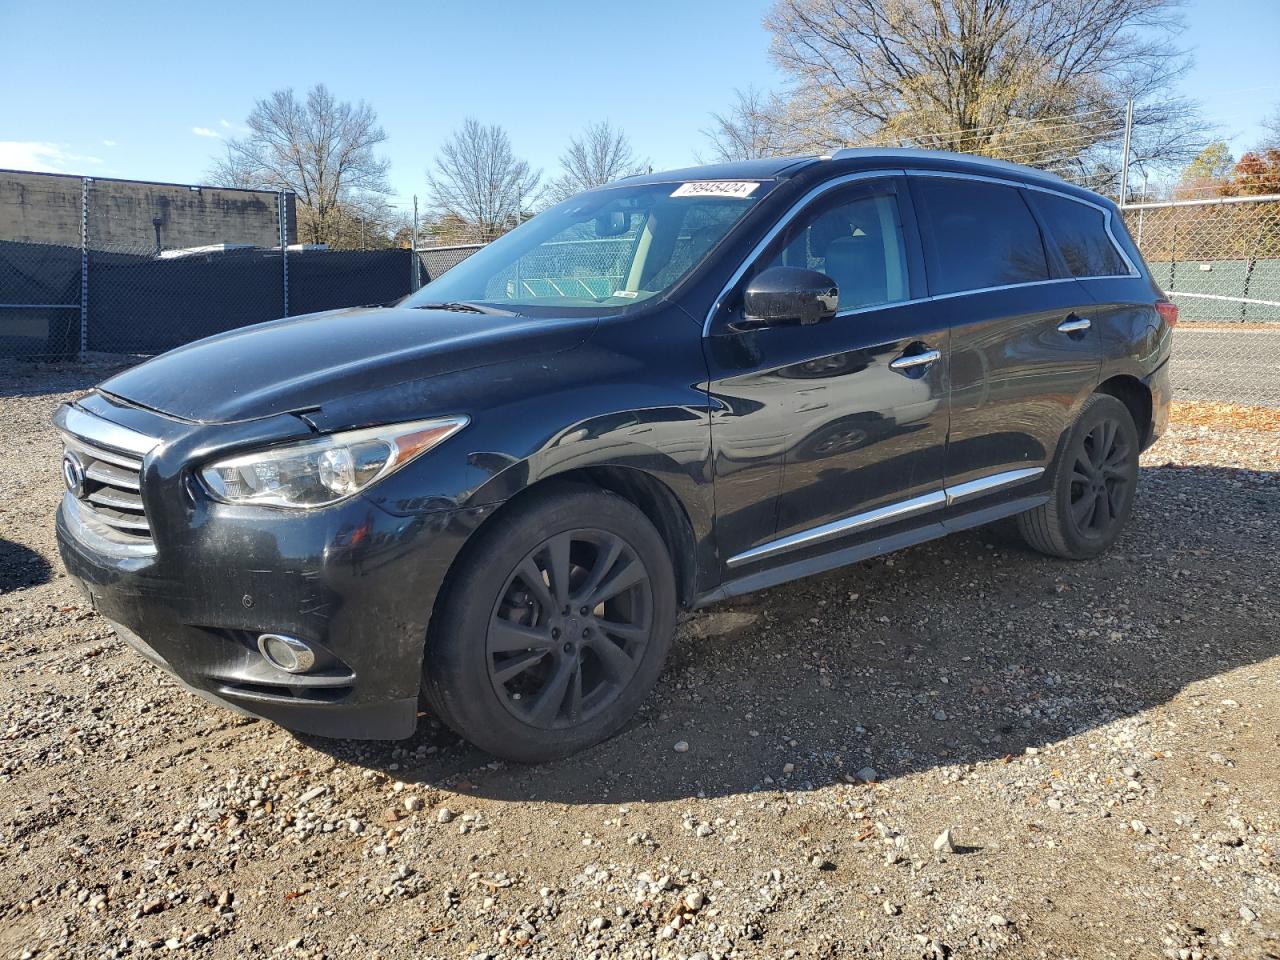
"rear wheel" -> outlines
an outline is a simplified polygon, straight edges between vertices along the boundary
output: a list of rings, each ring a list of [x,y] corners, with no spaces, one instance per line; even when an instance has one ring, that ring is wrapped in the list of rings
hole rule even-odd
[[[1017,517],[1020,534],[1031,547],[1048,555],[1072,559],[1084,559],[1098,555],[1112,545],[1119,536],[1131,513],[1137,480],[1139,448],[1138,433],[1127,407],[1115,397],[1096,393],[1086,401],[1063,446],[1054,469],[1053,488],[1049,502]]]
[[[670,645],[676,611],[674,572],[663,540],[644,514],[621,497],[590,487],[566,484],[534,495],[509,515],[496,517],[464,559],[431,633],[425,661],[424,690],[442,720],[471,742],[496,755],[529,763],[564,756],[615,734],[632,715],[656,681]]]

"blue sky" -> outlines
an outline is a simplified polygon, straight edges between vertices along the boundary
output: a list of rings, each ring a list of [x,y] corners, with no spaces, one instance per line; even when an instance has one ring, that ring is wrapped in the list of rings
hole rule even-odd
[[[440,142],[469,114],[506,127],[518,152],[551,174],[566,141],[589,121],[607,119],[628,132],[639,154],[660,168],[692,163],[711,112],[729,105],[735,86],[775,87],[780,80],[767,59],[767,35],[760,23],[770,0],[652,0],[643,4],[493,0],[366,4],[313,0],[305,4],[0,1],[0,166],[181,182],[201,182],[224,137],[234,135],[256,99],[277,88],[323,81],[342,99],[366,99],[374,106],[390,138],[385,146],[400,204],[424,190],[424,172]],[[1238,154],[1260,136],[1259,121],[1280,103],[1275,37],[1280,36],[1280,0],[1189,0],[1185,42],[1195,48],[1197,65],[1180,90],[1200,99]]]

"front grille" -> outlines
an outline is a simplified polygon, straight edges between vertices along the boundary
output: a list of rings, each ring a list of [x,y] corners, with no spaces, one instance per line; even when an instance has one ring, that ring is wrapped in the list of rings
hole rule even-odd
[[[125,538],[150,540],[150,529],[141,495],[142,458],[97,446],[77,437],[65,436],[64,442],[67,449],[74,452],[81,462],[85,477],[84,492],[80,499],[81,505],[92,516]]]
[[[159,440],[91,413],[74,403],[60,405],[52,420],[63,438],[65,453],[63,465],[64,478],[76,506],[75,512],[89,529],[98,536],[124,545],[131,551],[138,548],[153,549],[150,528],[142,496],[142,472],[144,459]]]

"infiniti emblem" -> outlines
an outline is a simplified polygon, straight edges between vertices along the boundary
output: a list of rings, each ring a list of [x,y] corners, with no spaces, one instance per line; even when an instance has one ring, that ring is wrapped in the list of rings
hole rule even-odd
[[[78,499],[84,499],[86,491],[86,478],[84,466],[79,458],[74,452],[65,451],[62,461],[62,473],[67,490]]]

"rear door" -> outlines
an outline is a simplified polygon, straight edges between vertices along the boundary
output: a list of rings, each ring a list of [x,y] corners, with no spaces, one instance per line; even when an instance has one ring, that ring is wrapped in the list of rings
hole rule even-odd
[[[1076,402],[1096,385],[1100,362],[1099,339],[1091,318],[1096,305],[1080,284],[1066,273],[1054,248],[1047,245],[1025,190],[1013,183],[977,177],[919,172],[911,178],[927,267],[931,312],[950,326],[951,424],[945,471],[949,500],[953,503],[1002,494],[1039,480],[1052,459]]]
[[[1115,373],[1150,372],[1153,360],[1167,354],[1169,332],[1153,305],[1160,294],[1140,268],[1140,258],[1113,212],[1101,204],[1077,197],[1040,190],[1029,190],[1026,197],[1039,215],[1051,248],[1055,248],[1065,271],[1075,277],[1095,304],[1090,314],[1103,360],[1098,379],[1104,380]]]

